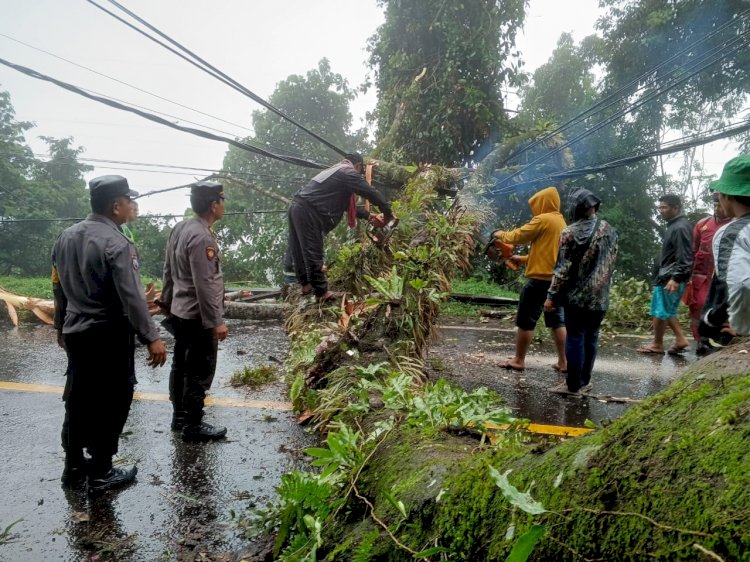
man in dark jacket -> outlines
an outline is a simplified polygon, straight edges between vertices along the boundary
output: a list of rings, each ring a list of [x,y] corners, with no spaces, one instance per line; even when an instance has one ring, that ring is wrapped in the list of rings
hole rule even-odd
[[[303,296],[313,292],[318,301],[322,302],[334,298],[335,294],[328,290],[328,285],[324,270],[324,236],[336,227],[346,212],[350,228],[355,226],[357,218],[367,218],[372,224],[381,225],[386,224],[394,218],[391,208],[382,195],[368,184],[362,175],[364,164],[361,154],[351,153],[342,162],[321,172],[296,193],[288,211],[289,227],[289,246],[298,282],[302,287]],[[362,196],[380,209],[382,217],[356,207],[356,196]]]
[[[618,234],[606,221],[596,218],[601,200],[588,190],[580,189],[575,196],[572,223],[561,233],[557,260],[544,307],[546,313],[564,306],[567,333],[566,344],[567,380],[549,390],[556,393],[573,394],[591,389],[591,376],[597,352],[597,346],[600,327],[609,305],[609,290],[618,250]]]
[[[67,350],[69,361],[65,393],[66,413],[62,435],[66,456],[63,484],[71,487],[87,481],[89,492],[100,492],[125,486],[134,481],[138,468],[113,467],[112,458],[117,451],[119,438],[128,416],[136,381],[134,363],[134,335],[147,344],[150,366],[162,366],[166,360],[166,349],[150,316],[140,279],[139,262],[135,247],[120,229],[130,215],[130,199],[138,194],[130,190],[127,180],[120,176],[101,176],[89,182],[92,213],[83,221],[65,230],[56,241],[52,254],[53,268],[52,277],[55,300],[55,327],[59,332],[58,342]],[[89,462],[84,456],[84,447],[91,457]]]
[[[692,246],[693,231],[691,223],[682,213],[681,199],[675,194],[666,194],[660,197],[658,210],[662,218],[667,221],[667,227],[660,256],[655,268],[654,287],[651,304],[651,315],[653,319],[654,338],[651,343],[638,349],[642,353],[664,354],[663,338],[668,325],[675,335],[675,343],[666,351],[670,354],[675,355],[684,352],[689,345],[677,318],[677,311],[681,298],[691,274],[693,261]]]

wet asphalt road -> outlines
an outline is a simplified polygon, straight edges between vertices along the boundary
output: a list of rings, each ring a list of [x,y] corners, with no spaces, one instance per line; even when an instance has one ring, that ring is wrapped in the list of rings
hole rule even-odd
[[[12,528],[13,541],[0,545],[0,560],[16,561],[77,560],[198,560],[202,551],[215,554],[237,552],[248,545],[233,528],[230,512],[243,513],[252,502],[261,505],[272,499],[281,474],[294,466],[300,456],[299,452],[313,442],[296,424],[286,403],[286,387],[280,380],[257,391],[239,390],[226,385],[233,372],[242,367],[269,363],[269,354],[283,361],[287,347],[286,337],[279,323],[230,322],[230,337],[220,345],[217,373],[211,395],[222,400],[269,400],[269,408],[214,406],[207,408],[207,421],[228,426],[228,440],[209,444],[187,444],[170,431],[171,404],[163,400],[135,400],[121,441],[119,459],[126,464],[138,463],[138,483],[128,489],[88,501],[83,493],[65,493],[59,482],[64,460],[59,435],[64,412],[59,393],[0,391],[1,450],[4,463],[0,483],[0,532],[13,521],[23,519]],[[66,355],[56,346],[53,329],[30,321],[16,329],[0,324],[0,381],[63,386]],[[167,394],[168,366],[153,371],[145,366],[145,349],[137,349],[139,392]]]
[[[139,465],[138,484],[89,502],[82,494],[63,492],[59,480],[64,459],[58,438],[64,409],[59,393],[0,390],[0,450],[4,462],[0,484],[0,532],[13,521],[23,519],[12,528],[13,541],[0,545],[0,560],[16,561],[59,560],[201,560],[201,553],[210,553],[211,560],[230,560],[248,544],[232,525],[231,512],[242,513],[251,504],[261,505],[272,498],[281,474],[299,463],[300,451],[314,442],[297,425],[288,407],[286,387],[280,380],[255,391],[238,390],[227,385],[234,370],[270,363],[269,356],[285,360],[287,339],[280,324],[230,320],[230,337],[220,345],[217,373],[211,394],[224,403],[207,408],[207,421],[229,427],[227,441],[207,444],[186,444],[169,430],[171,407],[166,397],[169,366],[152,371],[145,366],[145,349],[137,349],[138,392],[159,394],[154,399],[134,401],[120,446],[121,461]],[[484,324],[474,320],[456,320],[442,330],[427,358],[435,376],[446,376],[468,390],[484,385],[500,393],[517,415],[538,423],[581,427],[586,419],[600,422],[620,416],[631,404],[603,402],[593,397],[567,397],[549,393],[546,388],[557,382],[550,340],[533,344],[525,373],[500,370],[496,364],[513,353],[513,327],[496,319]],[[595,394],[641,399],[666,387],[696,357],[644,356],[633,351],[649,338],[603,338],[593,380]],[[53,330],[30,319],[15,329],[0,319],[0,381],[54,386],[62,389],[66,355],[56,344]],[[248,399],[269,401],[267,405],[247,404]]]
[[[548,388],[563,380],[551,367],[556,361],[556,354],[548,330],[541,342],[534,341],[527,358],[525,371],[520,372],[499,368],[497,364],[514,355],[514,329],[511,321],[491,320],[487,323],[455,319],[444,323],[437,340],[429,352],[428,363],[435,376],[443,376],[468,390],[484,386],[499,393],[517,416],[529,419],[532,423],[582,427],[587,419],[599,424],[620,417],[632,403],[605,402],[604,397],[621,397],[640,400],[654,394],[667,387],[683,370],[697,359],[692,350],[678,356],[667,355],[644,355],[634,350],[652,339],[648,336],[600,336],[599,349],[592,378],[593,389],[588,397],[559,395],[549,392]],[[666,346],[672,344],[669,334],[665,339]]]

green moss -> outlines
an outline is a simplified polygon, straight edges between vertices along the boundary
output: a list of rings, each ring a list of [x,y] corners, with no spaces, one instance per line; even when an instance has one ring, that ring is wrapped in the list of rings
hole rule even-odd
[[[232,386],[247,386],[251,388],[256,388],[274,381],[277,377],[277,369],[267,364],[252,368],[246,367],[234,373],[229,381]]]
[[[561,443],[540,456],[521,446],[510,449],[475,449],[471,440],[448,435],[429,436],[412,428],[396,431],[379,450],[361,476],[361,491],[376,505],[376,514],[390,525],[400,540],[417,550],[436,543],[451,550],[450,560],[505,560],[516,538],[533,523],[545,525],[547,531],[532,555],[533,560],[579,560],[583,558],[625,561],[648,560],[705,560],[704,556],[692,545],[698,544],[727,560],[750,561],[750,371],[747,360],[728,363],[719,355],[702,361],[665,392],[629,410],[622,419],[587,436]],[[510,482],[520,490],[527,490],[551,512],[532,517],[512,506],[488,475],[488,464],[502,472],[511,468]],[[380,533],[374,547],[387,550],[377,560],[409,560],[410,555],[396,546],[384,533]],[[385,497],[385,490],[406,505],[409,520],[403,522]],[[360,524],[365,512],[359,511],[343,520],[337,535],[347,537],[353,520]],[[505,539],[509,526],[515,526],[514,539]],[[359,537],[346,552],[352,553],[363,538]],[[341,560],[351,559],[340,549]]]

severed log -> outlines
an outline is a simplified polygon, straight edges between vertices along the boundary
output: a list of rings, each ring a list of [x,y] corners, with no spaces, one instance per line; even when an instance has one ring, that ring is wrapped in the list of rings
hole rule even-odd
[[[54,302],[51,300],[35,298],[17,294],[0,288],[0,300],[5,302],[11,321],[15,327],[18,325],[18,320],[17,309],[22,309],[32,311],[35,315],[48,324],[52,324],[54,313]]]
[[[225,301],[224,317],[231,319],[266,320],[283,320],[286,316],[290,308],[287,304],[246,303],[242,302]]]

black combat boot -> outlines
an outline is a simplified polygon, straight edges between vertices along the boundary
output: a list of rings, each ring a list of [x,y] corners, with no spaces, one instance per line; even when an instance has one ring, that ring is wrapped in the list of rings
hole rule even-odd
[[[129,468],[110,468],[108,472],[99,476],[90,476],[87,483],[87,490],[90,495],[94,495],[115,489],[126,487],[135,481],[137,470],[137,465]]]
[[[182,437],[184,441],[192,442],[193,441],[203,441],[218,440],[224,438],[227,432],[226,427],[218,426],[214,426],[205,422],[200,422],[196,424],[186,424],[182,431]]]
[[[172,416],[171,427],[171,431],[181,431],[187,424],[186,415],[184,411],[175,411]]]
[[[61,479],[62,486],[66,488],[73,489],[83,486],[86,482],[89,468],[87,459],[82,455],[66,455],[64,468]]]

